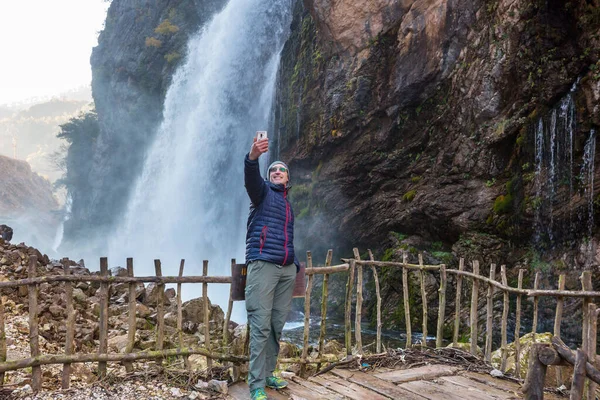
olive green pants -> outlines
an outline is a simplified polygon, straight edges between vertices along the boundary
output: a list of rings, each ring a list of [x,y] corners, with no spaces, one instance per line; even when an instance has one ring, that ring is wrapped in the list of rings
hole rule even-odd
[[[265,378],[271,376],[276,366],[279,349],[279,342],[283,328],[290,310],[292,297],[296,274],[296,268],[294,264],[283,266],[263,261],[255,261],[248,264],[247,281],[245,292],[247,313],[250,330],[250,356],[249,361],[248,384],[251,391],[256,389],[265,387]]]

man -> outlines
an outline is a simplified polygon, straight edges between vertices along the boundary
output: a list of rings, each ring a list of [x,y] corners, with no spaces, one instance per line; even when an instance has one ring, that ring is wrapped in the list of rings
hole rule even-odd
[[[247,225],[246,247],[247,283],[245,291],[248,322],[250,329],[250,356],[248,382],[252,400],[266,400],[265,386],[276,389],[280,389],[287,386],[287,382],[272,375],[277,361],[281,333],[291,306],[292,295],[297,269],[294,264],[298,265],[294,254],[293,235],[294,215],[287,197],[289,186],[289,170],[286,164],[280,161],[273,162],[268,170],[268,180],[263,180],[260,174],[258,158],[268,150],[268,139],[259,140],[255,136],[250,152],[246,155],[244,172],[246,189],[251,201],[250,212]]]

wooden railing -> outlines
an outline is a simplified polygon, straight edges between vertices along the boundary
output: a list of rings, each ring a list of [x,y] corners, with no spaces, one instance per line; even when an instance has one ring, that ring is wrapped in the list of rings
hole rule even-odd
[[[206,356],[209,367],[212,359],[237,364],[248,361],[246,354],[232,355],[226,347],[224,353],[211,350],[210,341],[207,289],[209,283],[232,283],[232,276],[208,276],[208,261],[203,261],[203,276],[183,276],[184,264],[182,259],[178,277],[162,276],[161,263],[155,259],[155,276],[134,277],[132,258],[127,260],[127,276],[109,276],[107,258],[100,259],[100,275],[71,276],[69,267],[65,265],[63,275],[36,277],[37,258],[33,255],[30,259],[27,279],[0,282],[0,289],[28,286],[31,358],[6,361],[6,339],[4,327],[4,306],[0,301],[0,384],[4,381],[4,372],[32,367],[32,389],[41,389],[41,366],[48,364],[63,364],[62,387],[69,388],[71,363],[97,362],[99,376],[105,376],[107,362],[120,362],[131,372],[133,361],[154,359],[158,362],[165,357],[182,356],[188,369],[187,356],[194,354]],[[582,272],[582,290],[565,290],[565,274],[560,275],[556,290],[539,290],[540,273],[536,271],[533,288],[523,288],[524,269],[518,270],[518,287],[508,286],[506,266],[500,266],[500,282],[496,278],[496,264],[491,264],[489,277],[481,276],[478,261],[472,261],[472,272],[466,271],[464,259],[460,259],[458,269],[447,269],[445,265],[425,265],[420,254],[417,264],[410,264],[405,253],[402,262],[376,261],[369,249],[369,260],[361,260],[358,249],[354,249],[354,258],[342,260],[342,264],[332,266],[332,250],[328,251],[324,267],[313,267],[312,253],[308,252],[305,272],[308,279],[305,292],[303,350],[300,358],[279,359],[280,364],[299,363],[303,375],[308,364],[317,364],[317,369],[328,360],[324,356],[324,343],[327,333],[327,315],[329,274],[348,272],[345,297],[345,342],[347,355],[351,358],[353,349],[360,355],[364,354],[361,329],[363,301],[363,267],[370,267],[375,285],[377,327],[376,352],[381,353],[381,298],[377,268],[400,268],[402,272],[403,309],[405,317],[406,347],[412,346],[411,308],[409,298],[409,271],[416,272],[420,288],[423,321],[421,331],[426,340],[429,314],[425,278],[427,273],[439,274],[439,280],[436,335],[436,347],[441,347],[443,342],[443,330],[446,320],[447,274],[456,276],[454,319],[452,341],[456,345],[461,333],[462,281],[465,277],[472,282],[469,325],[470,349],[472,354],[477,354],[479,329],[477,316],[480,284],[487,285],[486,308],[486,330],[484,346],[484,357],[489,363],[493,348],[492,336],[494,319],[493,310],[493,297],[497,290],[503,292],[503,308],[501,320],[501,370],[505,372],[507,355],[507,328],[510,311],[509,295],[516,296],[515,323],[515,375],[520,376],[519,347],[522,296],[533,297],[532,332],[535,340],[538,324],[538,302],[540,297],[557,298],[553,336],[560,341],[564,298],[583,298],[582,347],[590,364],[590,372],[594,374],[596,363],[596,328],[599,309],[591,301],[600,296],[600,292],[593,291],[591,271]],[[67,328],[64,354],[40,355],[38,339],[38,286],[43,283],[63,282],[67,299],[66,310]],[[76,282],[100,282],[100,315],[98,320],[100,336],[98,354],[73,354],[74,323],[73,292],[72,285]],[[154,350],[134,353],[136,300],[135,284],[154,282],[158,285],[156,343]],[[109,353],[107,349],[109,286],[115,283],[129,283],[129,320],[128,341],[125,353]],[[202,283],[202,294],[204,301],[204,325],[205,345],[201,347],[183,347],[181,288],[182,283]],[[165,284],[177,284],[177,324],[179,347],[175,349],[163,349],[164,337],[164,310],[163,300]],[[311,311],[310,307],[314,278],[318,273],[323,275],[321,299],[321,319],[317,356],[313,359],[308,356]],[[226,344],[233,301],[231,295],[223,328],[222,342]],[[352,300],[356,294],[354,329],[352,333]],[[427,341],[422,339],[420,346],[427,346]],[[232,259],[232,272],[237,264]],[[588,390],[595,390],[593,385],[589,385]]]

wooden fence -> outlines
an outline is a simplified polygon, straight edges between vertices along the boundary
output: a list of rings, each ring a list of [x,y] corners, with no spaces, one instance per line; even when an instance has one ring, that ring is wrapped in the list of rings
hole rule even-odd
[[[182,259],[178,277],[162,276],[161,263],[155,259],[155,276],[134,278],[133,259],[127,259],[127,277],[109,276],[107,258],[100,258],[100,275],[80,276],[70,275],[69,266],[65,266],[63,275],[36,277],[37,258],[32,256],[29,263],[28,278],[15,281],[0,282],[0,289],[28,286],[31,358],[6,361],[6,340],[4,323],[4,306],[0,301],[0,383],[4,383],[4,372],[32,367],[32,388],[39,391],[42,382],[41,365],[63,364],[62,387],[69,388],[71,363],[97,362],[100,377],[106,375],[106,362],[121,362],[131,372],[133,361],[154,359],[158,362],[165,357],[182,356],[188,368],[187,356],[194,354],[206,356],[209,361],[214,359],[239,364],[248,361],[248,356],[216,352],[210,349],[209,319],[207,295],[208,283],[232,283],[232,276],[208,276],[208,261],[203,261],[203,276],[183,276],[184,264]],[[361,325],[363,302],[363,267],[370,267],[375,285],[377,328],[376,351],[381,352],[381,298],[377,268],[402,268],[403,305],[406,325],[406,347],[412,346],[412,331],[408,271],[417,272],[422,304],[422,336],[427,339],[428,301],[425,286],[425,273],[439,274],[436,340],[436,347],[442,347],[446,308],[447,278],[449,273],[456,276],[453,343],[457,345],[460,334],[460,318],[462,303],[462,278],[471,280],[469,332],[471,353],[477,354],[479,285],[487,285],[486,308],[486,332],[484,346],[484,358],[491,362],[493,322],[493,298],[496,290],[503,292],[503,310],[501,320],[501,370],[506,370],[507,348],[507,325],[509,314],[509,295],[516,296],[515,323],[515,373],[520,376],[519,348],[522,296],[533,297],[532,333],[535,339],[538,323],[538,304],[541,297],[557,298],[554,328],[554,338],[559,341],[564,300],[568,298],[583,298],[582,347],[585,358],[564,348],[560,348],[562,361],[551,360],[555,364],[547,364],[548,357],[539,357],[544,366],[570,362],[575,365],[577,383],[586,376],[594,382],[600,383],[600,373],[596,368],[596,329],[599,310],[592,302],[600,293],[592,290],[592,278],[590,270],[582,273],[582,290],[565,290],[565,275],[560,275],[556,290],[539,290],[540,272],[535,273],[533,288],[523,288],[524,269],[518,270],[518,288],[508,286],[505,265],[500,266],[500,282],[496,278],[497,264],[491,264],[489,277],[481,276],[478,261],[472,261],[472,272],[465,271],[465,261],[460,258],[459,269],[447,269],[445,265],[425,265],[420,254],[417,264],[408,263],[406,253],[402,262],[376,261],[369,249],[369,260],[361,260],[358,249],[354,249],[354,259],[342,259],[343,264],[332,266],[332,250],[328,251],[324,267],[314,267],[311,253],[307,252],[304,330],[302,354],[300,358],[279,359],[280,364],[297,363],[301,364],[301,374],[305,374],[307,364],[317,364],[317,368],[328,361],[323,355],[324,342],[327,334],[327,311],[329,274],[348,272],[345,299],[345,344],[348,357],[352,357],[353,347],[359,355],[363,354]],[[38,339],[38,286],[43,283],[64,282],[66,301],[67,330],[64,354],[40,355]],[[73,282],[100,282],[99,348],[97,354],[73,354],[75,312],[73,306]],[[136,306],[135,287],[138,282],[154,282],[158,285],[156,339],[155,350],[134,352]],[[109,286],[115,283],[129,283],[129,319],[128,342],[125,353],[109,353],[107,349]],[[182,318],[181,287],[182,283],[203,283],[205,347],[184,347],[182,337]],[[164,284],[177,284],[177,329],[179,336],[179,348],[163,350],[164,332]],[[323,275],[321,302],[321,321],[317,357],[309,359],[310,306],[314,277],[317,273]],[[533,399],[540,389],[536,380],[527,380],[525,387],[528,398]],[[231,295],[224,323],[222,341],[227,344],[228,327],[233,303]],[[352,304],[355,296],[355,304],[354,347],[352,339]],[[592,382],[587,388],[589,397],[595,388]],[[530,359],[530,369],[538,362]],[[232,259],[232,273],[237,265]],[[422,340],[420,346],[427,346],[426,340]]]

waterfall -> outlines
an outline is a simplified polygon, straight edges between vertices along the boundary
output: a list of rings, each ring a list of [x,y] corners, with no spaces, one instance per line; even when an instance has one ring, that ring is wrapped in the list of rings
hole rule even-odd
[[[230,0],[226,7],[188,42],[188,59],[178,70],[166,95],[162,121],[153,144],[147,153],[144,167],[132,193],[123,221],[109,240],[109,261],[111,265],[124,265],[126,257],[134,257],[135,275],[154,274],[153,259],[161,258],[163,275],[177,275],[180,258],[186,259],[185,275],[201,275],[203,258],[209,260],[209,275],[229,275],[231,258],[243,263],[245,252],[245,232],[249,201],[244,188],[243,173],[243,157],[249,150],[256,130],[269,130],[269,120],[281,50],[289,32],[292,0]],[[228,301],[229,287],[209,284],[211,300],[223,306]],[[184,298],[197,297],[200,293],[197,285],[184,285]],[[277,136],[269,132],[271,138]]]
[[[556,206],[569,202],[573,195],[574,188],[573,161],[573,136],[576,129],[575,106],[573,98],[577,86],[574,84],[570,91],[547,115],[539,118],[534,128],[535,146],[535,156],[534,185],[535,197],[532,202],[534,209],[534,245],[539,248],[553,246],[558,232],[564,232],[570,237],[576,232],[572,219],[572,210],[569,210],[569,217],[568,226],[556,226],[555,211]]]
[[[596,143],[595,130],[592,129],[584,148],[583,162],[579,176],[580,183],[583,190],[583,196],[587,203],[587,215],[581,215],[582,219],[586,219],[587,225],[586,233],[588,238],[591,239],[593,233],[594,223],[594,169],[595,151]]]

